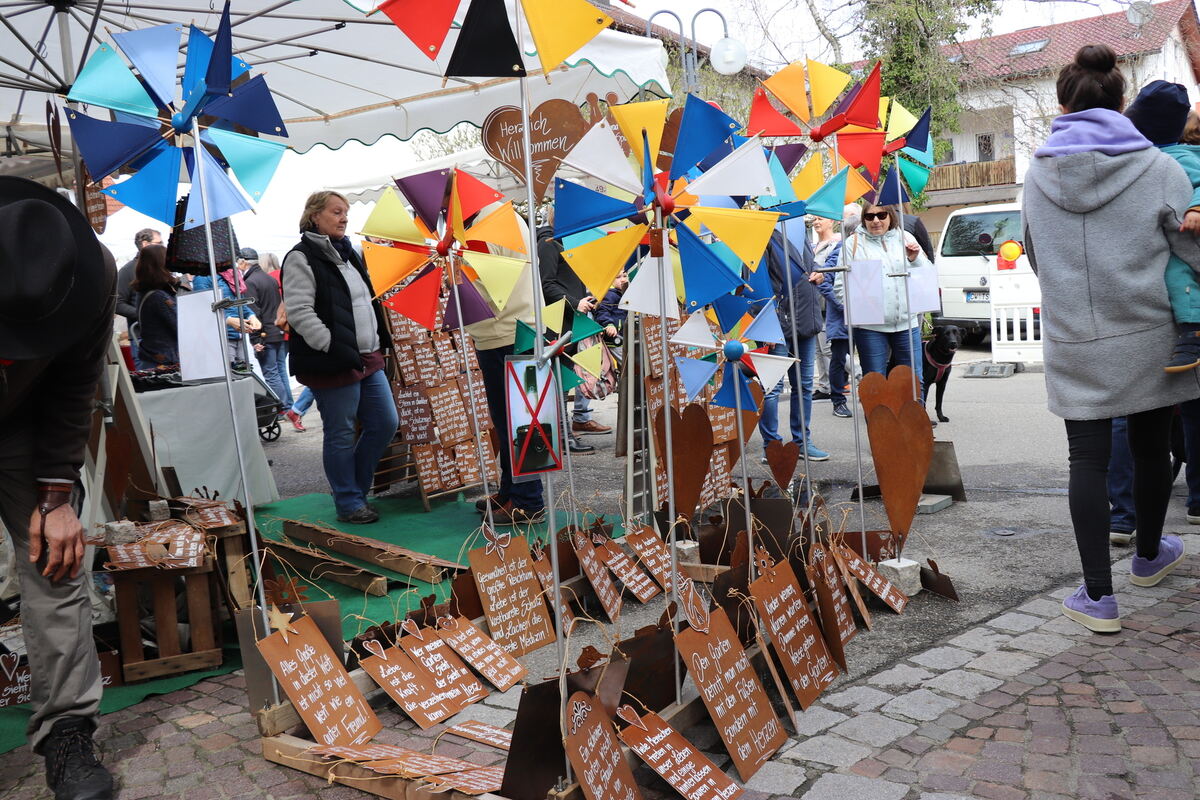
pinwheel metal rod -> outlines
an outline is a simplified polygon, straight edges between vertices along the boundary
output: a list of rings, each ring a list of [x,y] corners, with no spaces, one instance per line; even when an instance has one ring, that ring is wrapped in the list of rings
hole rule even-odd
[[[911,323],[911,304],[910,281],[911,274],[907,254],[904,226],[904,209],[902,199],[902,189],[898,191],[897,204],[901,245],[901,250],[904,266],[901,276],[904,282],[905,294],[905,318]],[[912,367],[912,378],[913,398],[914,402],[920,402],[920,391],[917,376],[917,370],[922,366],[917,354],[917,347],[911,343],[911,325],[910,323],[908,333],[910,340],[910,359]],[[900,187],[899,156],[895,155],[893,168],[897,171],[897,186]]]
[[[250,493],[244,454],[238,424],[231,366],[227,357],[221,357],[232,424],[233,439],[245,505],[247,529],[249,537],[261,618],[264,632],[270,631],[264,583],[261,574],[262,566],[254,513],[254,506]],[[194,118],[192,124],[193,145],[197,151],[194,158],[196,175],[200,187],[204,229],[210,272],[212,276],[212,292],[214,305],[220,301],[215,255],[213,245],[207,187],[202,157],[199,151],[202,147],[198,122]],[[224,313],[218,310],[214,314],[220,344],[224,348],[226,323]],[[271,685],[273,704],[280,703],[278,686],[272,677]]]
[[[750,505],[750,487],[747,462],[746,440],[742,415],[741,396],[741,378],[738,374],[739,366],[735,363],[729,373],[734,382],[733,392],[735,401],[735,420],[740,456],[740,466],[743,497],[744,522],[746,527],[748,551],[748,583],[755,581],[754,535]]]
[[[784,246],[784,270],[787,289],[791,323],[792,357],[797,361],[789,369],[783,380],[787,380],[792,369],[797,370],[797,380],[791,391],[801,391],[801,398],[799,402],[802,429],[804,433],[804,445],[801,450],[805,468],[805,493],[806,504],[812,501],[811,465],[809,455],[809,424],[808,415],[805,411],[803,399],[802,375],[799,356],[798,337],[796,330],[796,314],[793,278],[791,268],[790,244],[786,222],[780,224]],[[792,431],[793,439],[797,432]],[[779,487],[782,491],[786,487]]]

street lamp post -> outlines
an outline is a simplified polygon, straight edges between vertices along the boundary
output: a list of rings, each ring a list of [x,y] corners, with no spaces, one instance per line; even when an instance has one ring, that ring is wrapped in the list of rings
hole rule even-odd
[[[733,75],[742,70],[747,64],[747,51],[745,45],[729,36],[728,22],[722,13],[715,8],[707,7],[694,12],[691,22],[691,38],[686,37],[684,22],[676,12],[668,10],[660,10],[653,13],[647,18],[646,36],[650,36],[654,18],[661,14],[667,14],[674,18],[679,25],[683,72],[683,92],[688,93],[699,89],[699,46],[696,34],[696,22],[699,16],[706,12],[714,13],[720,18],[723,26],[723,37],[711,46],[709,61],[714,70],[723,75]]]

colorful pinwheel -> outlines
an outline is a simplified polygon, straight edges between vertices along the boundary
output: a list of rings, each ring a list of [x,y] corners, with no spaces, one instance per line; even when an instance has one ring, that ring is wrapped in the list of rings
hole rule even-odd
[[[260,200],[286,148],[285,144],[233,131],[234,126],[281,138],[288,134],[263,76],[240,80],[250,70],[244,61],[231,56],[230,3],[226,2],[214,41],[194,26],[188,26],[185,67],[181,85],[175,83],[183,25],[171,24],[113,34],[115,45],[127,57],[136,75],[111,46],[102,43],[83,68],[66,99],[110,110],[115,120],[102,120],[73,109],[66,112],[73,136],[91,178],[97,181],[126,167],[134,172],[131,178],[102,190],[127,205],[169,225],[174,225],[181,164],[185,161],[193,182],[198,168],[204,172],[203,192],[198,185],[189,195],[184,227],[191,228],[253,208],[251,200]],[[226,165],[233,171],[242,189],[225,173]],[[188,147],[178,145],[189,134],[192,138]],[[198,118],[210,120],[202,131]],[[207,215],[200,200],[207,199]],[[221,155],[218,161],[210,147]]]

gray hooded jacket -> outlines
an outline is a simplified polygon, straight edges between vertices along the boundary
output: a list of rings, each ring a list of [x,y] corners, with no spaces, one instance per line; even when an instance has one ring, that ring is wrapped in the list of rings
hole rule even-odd
[[[1158,408],[1200,397],[1200,376],[1195,370],[1174,376],[1163,372],[1177,335],[1163,276],[1172,251],[1200,272],[1200,246],[1195,237],[1178,230],[1190,202],[1193,188],[1179,164],[1153,147],[1112,155],[1092,151],[1034,158],[1026,176],[1023,205],[1026,250],[1040,280],[1042,295],[1041,322],[1049,410],[1057,416],[1076,420],[1105,419]]]

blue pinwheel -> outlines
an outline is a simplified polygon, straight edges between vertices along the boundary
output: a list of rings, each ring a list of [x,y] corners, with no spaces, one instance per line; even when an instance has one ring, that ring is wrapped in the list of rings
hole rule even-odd
[[[278,165],[287,145],[235,130],[285,137],[288,132],[262,75],[242,79],[251,70],[245,61],[233,57],[229,1],[225,3],[214,40],[193,25],[187,26],[186,60],[181,85],[175,83],[184,25],[168,24],[113,34],[114,42],[133,67],[127,66],[112,45],[102,43],[88,61],[69,92],[67,100],[110,110],[113,120],[98,119],[72,107],[67,113],[71,132],[91,179],[98,181],[123,169],[134,172],[131,177],[102,191],[143,214],[174,226],[181,167],[185,161],[189,176],[194,182],[199,168],[205,179],[189,194],[183,226],[191,228],[250,209],[261,198]],[[227,166],[236,176],[240,189],[225,171]],[[190,135],[190,146],[179,146]]]

